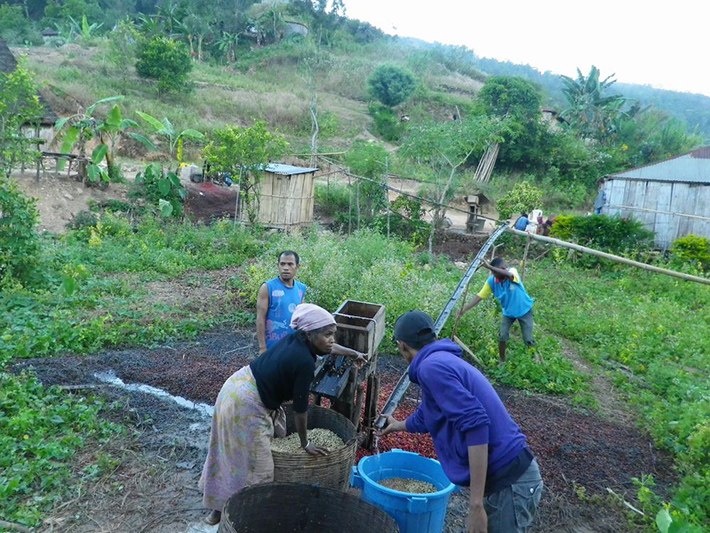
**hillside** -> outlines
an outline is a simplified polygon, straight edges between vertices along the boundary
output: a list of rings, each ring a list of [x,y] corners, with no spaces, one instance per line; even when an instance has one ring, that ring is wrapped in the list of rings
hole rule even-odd
[[[687,134],[686,125],[658,112],[643,112],[649,104],[642,100],[636,114],[582,94],[580,101],[570,106],[560,100],[559,77],[524,66],[506,64],[479,58],[467,48],[386,35],[372,26],[335,13],[315,10],[313,3],[295,1],[278,5],[254,4],[241,20],[232,21],[236,33],[218,29],[214,13],[179,11],[132,16],[116,21],[109,32],[83,18],[80,26],[73,17],[69,28],[57,22],[61,36],[47,38],[43,45],[12,48],[42,86],[44,96],[61,118],[71,116],[104,98],[122,94],[121,116],[134,120],[146,135],[154,133],[139,111],[173,124],[176,133],[193,128],[213,139],[212,132],[227,126],[248,126],[259,120],[287,139],[289,156],[311,154],[313,139],[312,112],[318,117],[317,152],[336,156],[343,164],[363,141],[376,141],[385,153],[376,157],[370,177],[383,176],[385,164],[390,174],[432,184],[419,194],[438,201],[446,193],[449,201],[476,190],[497,201],[525,180],[541,191],[539,203],[546,212],[587,211],[600,176],[682,154],[702,144],[702,136]],[[179,59],[165,78],[173,78],[183,66],[187,77],[183,88],[161,89],[166,80],[143,72],[139,78],[136,66],[149,43],[161,41],[178,51]],[[156,154],[126,135],[119,135],[115,157],[126,169],[177,156],[175,146]],[[406,96],[392,104],[369,90],[372,76],[384,66],[410,79]],[[487,147],[500,144],[492,180],[474,183],[476,168]],[[201,164],[203,142],[185,141],[181,161]],[[550,106],[571,112],[563,127],[547,122],[540,108]],[[669,95],[651,92],[648,96],[659,110],[669,101]],[[460,160],[453,181],[447,182],[447,167],[453,159]],[[463,154],[442,156],[442,150],[457,149],[468,142]],[[687,116],[703,117],[703,111],[686,105]],[[596,83],[597,96],[607,96],[605,83]],[[105,105],[95,108],[100,121],[110,109]],[[422,140],[428,135],[442,145]],[[684,107],[682,98],[674,105]],[[300,33],[286,33],[295,27]]]
[[[612,92],[623,95],[627,98],[637,101],[644,107],[650,106],[671,116],[681,121],[687,125],[687,129],[691,132],[697,129],[706,139],[710,139],[710,98],[704,95],[658,89],[647,85],[630,84],[620,81],[614,85]],[[544,91],[547,97],[547,102],[552,106],[564,106],[564,99],[561,92],[562,86],[559,75],[547,71],[543,73],[531,65],[521,65],[489,58],[477,58],[475,65],[483,72],[490,75],[498,75],[519,76],[538,84]],[[571,72],[565,74],[573,78],[575,73]]]
[[[167,116],[178,128],[194,128],[206,132],[226,124],[245,125],[255,120],[263,120],[286,136],[296,152],[309,148],[311,129],[309,106],[311,94],[304,62],[316,58],[324,65],[314,76],[321,133],[321,151],[348,149],[357,138],[373,139],[372,119],[368,114],[367,79],[378,65],[386,63],[402,66],[415,73],[420,84],[413,98],[397,110],[414,118],[430,114],[442,118],[451,116],[458,107],[468,106],[482,84],[483,75],[473,76],[437,60],[431,53],[413,50],[394,40],[371,45],[361,45],[357,51],[332,49],[319,51],[308,42],[286,41],[244,53],[233,65],[226,66],[211,62],[196,62],[191,77],[195,85],[193,93],[159,99],[152,84],[137,77],[134,66],[128,65],[124,73],[116,73],[108,58],[105,43],[89,47],[72,44],[56,47],[12,48],[16,56],[26,58],[27,65],[44,84],[44,93],[58,114],[64,116],[74,113],[79,106],[86,107],[101,98],[118,94],[126,95],[125,110],[132,117],[137,109],[158,117]]]

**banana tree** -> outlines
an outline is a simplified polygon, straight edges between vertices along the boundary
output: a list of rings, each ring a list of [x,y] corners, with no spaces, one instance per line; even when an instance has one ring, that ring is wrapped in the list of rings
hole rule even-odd
[[[106,183],[117,178],[120,174],[120,169],[115,162],[115,145],[119,135],[124,134],[136,140],[149,147],[153,146],[149,139],[137,132],[127,130],[139,127],[137,123],[130,119],[124,119],[118,102],[124,99],[124,96],[113,96],[97,101],[85,110],[72,116],[60,119],[55,125],[58,135],[62,136],[62,144],[60,149],[62,153],[70,153],[74,146],[78,145],[80,160],[79,173],[91,182],[95,183],[100,181]],[[114,102],[114,105],[104,119],[94,115],[97,107]],[[93,151],[88,163],[84,159],[86,155],[86,143],[92,139],[98,139],[99,143]],[[106,163],[106,171],[98,164],[104,159]]]
[[[194,14],[190,14],[177,26],[188,41],[191,56],[199,62],[203,61],[203,47],[205,40],[212,34],[212,28],[204,19]],[[195,51],[195,43],[197,47]]]
[[[83,15],[80,23],[70,16],[69,15],[70,23],[70,31],[80,38],[83,42],[87,43],[94,37],[95,37],[98,31],[103,25],[103,23],[95,23],[89,24],[86,15]]]
[[[223,31],[221,36],[215,43],[216,47],[220,50],[227,63],[233,63],[236,59],[236,51],[239,41],[239,33],[231,33]]]
[[[161,121],[145,112],[137,111],[137,115],[141,118],[153,129],[152,133],[163,138],[167,144],[170,158],[175,158],[179,164],[182,159],[182,148],[184,139],[199,140],[204,139],[204,135],[199,131],[192,129],[186,129],[178,132],[173,125],[166,117]]]
[[[586,77],[578,68],[576,79],[565,76],[560,76],[564,86],[562,91],[568,103],[568,107],[561,113],[561,117],[566,119],[574,129],[584,136],[590,136],[603,142],[609,135],[611,123],[619,117],[624,118],[626,113],[622,110],[628,101],[621,94],[611,94],[607,91],[615,82],[613,74],[602,80],[600,78],[600,71],[593,65]]]

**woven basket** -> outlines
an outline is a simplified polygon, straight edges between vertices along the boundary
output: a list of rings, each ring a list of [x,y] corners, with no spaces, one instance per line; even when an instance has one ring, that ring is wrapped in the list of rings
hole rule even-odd
[[[315,457],[305,453],[290,454],[271,450],[274,462],[274,481],[286,483],[303,483],[336,489],[346,489],[348,484],[350,473],[354,464],[357,445],[355,427],[347,418],[332,410],[315,406],[309,406],[307,429],[320,428],[328,429],[340,437],[347,445],[337,450],[330,450],[329,455]],[[285,405],[287,425],[287,435],[296,431],[294,414],[291,405]]]
[[[266,483],[245,488],[233,495],[225,505],[218,533],[399,533],[400,529],[394,519],[377,507],[360,499],[356,496],[337,490],[301,484]]]

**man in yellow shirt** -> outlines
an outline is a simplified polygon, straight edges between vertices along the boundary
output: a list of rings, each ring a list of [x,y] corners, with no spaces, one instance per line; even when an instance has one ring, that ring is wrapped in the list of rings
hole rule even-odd
[[[507,269],[505,261],[501,258],[495,258],[489,263],[483,260],[481,264],[492,272],[477,295],[470,304],[463,307],[459,313],[459,317],[470,310],[492,294],[496,297],[502,308],[502,317],[499,336],[499,354],[501,363],[505,362],[507,345],[512,324],[517,320],[520,324],[524,342],[529,348],[535,345],[532,334],[534,325],[532,309],[534,300],[527,293],[518,273],[515,268]]]

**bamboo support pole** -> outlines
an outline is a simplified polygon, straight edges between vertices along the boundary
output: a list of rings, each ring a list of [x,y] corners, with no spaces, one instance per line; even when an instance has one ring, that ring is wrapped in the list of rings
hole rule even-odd
[[[528,254],[531,242],[532,241],[530,232],[529,234],[528,232],[528,239],[527,237],[524,253],[521,270],[521,281],[524,281],[525,275],[526,266]]]
[[[351,180],[349,175],[348,177],[349,200],[348,223],[348,233],[349,237],[351,235],[352,227],[352,185]]]
[[[691,275],[650,265],[618,256],[564,241],[554,238],[532,234],[512,228],[508,227],[507,230],[516,235],[529,238],[550,244],[607,259],[615,262],[674,277],[703,284],[710,285],[710,279]]]

